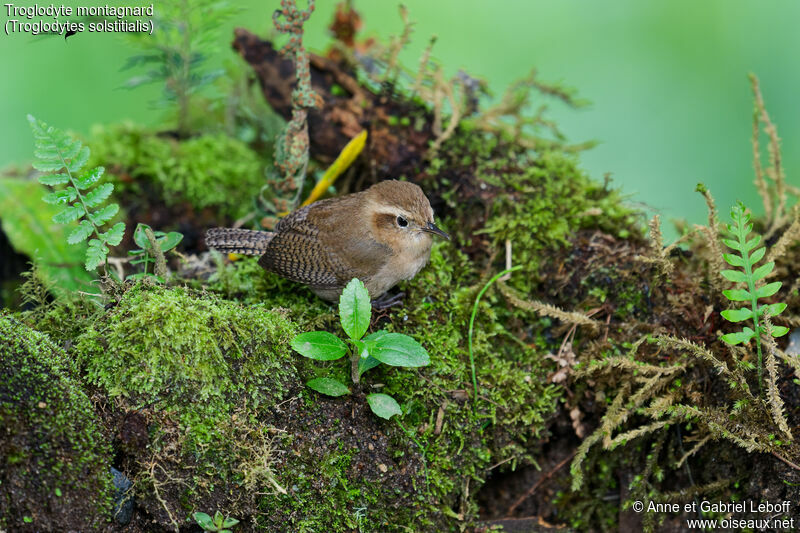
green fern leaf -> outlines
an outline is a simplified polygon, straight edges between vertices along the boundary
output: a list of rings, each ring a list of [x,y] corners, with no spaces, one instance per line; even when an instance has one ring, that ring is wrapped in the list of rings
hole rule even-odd
[[[104,224],[110,220],[116,215],[119,210],[118,204],[110,204],[98,211],[89,215],[89,219],[91,220],[93,224],[99,226]]]
[[[97,167],[75,179],[76,185],[80,190],[86,190],[99,180],[102,176],[104,172],[104,167]]]
[[[95,207],[103,203],[110,195],[114,188],[113,183],[106,183],[99,186],[90,192],[85,196],[84,201],[87,207]]]
[[[43,159],[36,161],[34,161],[32,165],[34,169],[44,172],[56,171],[64,168],[64,164],[59,160],[48,160]]]
[[[768,297],[774,295],[780,288],[783,282],[774,282],[768,284],[761,287],[756,290],[756,298],[763,298]]]
[[[69,175],[60,173],[58,174],[43,175],[38,177],[39,183],[49,186],[53,186],[58,185],[65,184],[69,183]]]
[[[721,312],[721,315],[727,320],[731,322],[739,322],[750,319],[752,318],[753,314],[752,310],[748,308],[742,308],[740,309],[732,309],[726,310]]]
[[[107,232],[101,235],[101,236],[108,245],[114,246],[118,245],[121,241],[124,235],[125,225],[123,222],[118,222]]]
[[[730,289],[728,290],[722,290],[723,294],[727,298],[732,301],[751,301],[751,295],[749,291],[742,289]]]
[[[761,315],[776,316],[783,312],[787,308],[787,303],[779,303],[764,305],[760,308],[759,312]]]
[[[754,270],[752,274],[752,279],[755,281],[761,280],[773,271],[774,266],[774,262],[768,262]],[[744,282],[745,280],[741,281]]]
[[[722,242],[728,247],[738,251],[741,251],[740,243],[735,240],[731,239],[722,239]],[[728,230],[732,233],[734,233],[735,229],[730,226],[728,226]],[[739,265],[735,265],[733,266],[737,266]]]
[[[746,283],[746,278],[745,273],[739,271],[729,270],[724,270],[720,272],[725,278],[732,282],[737,283]]]
[[[68,163],[66,167],[70,173],[76,173],[81,170],[88,160],[89,159],[90,151],[88,147],[83,147],[73,159]]]
[[[762,247],[751,254],[748,259],[751,266],[757,263],[764,257],[766,251],[766,247]]]
[[[66,224],[74,221],[79,219],[85,212],[82,206],[79,205],[75,206],[71,206],[66,208],[59,213],[53,216],[52,220],[57,223]]]
[[[789,328],[782,326],[772,326],[772,336],[777,338],[785,335],[789,332]]]
[[[89,242],[86,255],[86,265],[85,263],[86,270],[94,270],[105,262],[108,252],[108,247],[98,239],[91,239]]]
[[[68,236],[67,241],[70,244],[76,244],[84,241],[90,236],[94,229],[91,223],[87,220],[82,220],[79,226],[72,231]]]
[[[124,234],[124,223],[119,223],[105,233],[101,232],[100,228],[117,214],[120,207],[116,204],[110,204],[93,213],[88,208],[98,207],[104,203],[113,191],[113,184],[107,183],[91,190],[104,173],[103,167],[98,167],[75,177],[87,163],[90,153],[89,148],[70,136],[28,115],[28,119],[35,139],[35,155],[37,159],[33,166],[43,172],[65,171],[38,178],[42,184],[52,186],[69,185],[63,189],[49,193],[42,199],[49,204],[67,204],[67,207],[53,216],[52,220],[57,223],[68,224],[88,215],[67,237],[67,243],[72,244],[82,243],[94,233],[96,237],[89,241],[86,253],[85,267],[90,272],[106,261],[108,250],[107,243],[118,245]],[[85,195],[79,191],[86,191]]]
[[[77,190],[73,187],[67,187],[69,188],[59,191],[49,193],[42,198],[43,201],[51,205],[56,205],[73,202],[77,197]]]
[[[732,266],[737,267],[744,267],[744,261],[742,257],[738,255],[732,254],[723,254],[723,258],[726,262]]]
[[[742,248],[742,252],[748,252],[753,249],[758,245],[761,240],[761,235],[757,235],[746,242]],[[749,228],[752,229],[752,225],[749,225]],[[748,234],[749,232],[751,230],[748,230]]]

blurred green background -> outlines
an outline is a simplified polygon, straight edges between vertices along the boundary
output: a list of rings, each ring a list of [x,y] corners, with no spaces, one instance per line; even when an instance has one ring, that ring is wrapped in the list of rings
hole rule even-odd
[[[566,82],[593,104],[577,112],[554,105],[552,113],[572,142],[593,139],[601,143],[581,156],[583,166],[596,180],[611,172],[614,185],[630,195],[630,200],[664,216],[698,222],[705,220],[704,200],[693,190],[699,180],[709,185],[724,213],[736,199],[743,199],[759,213],[761,204],[752,185],[752,98],[746,73],[758,74],[767,106],[783,140],[785,166],[789,182],[797,183],[800,106],[796,105],[800,79],[796,53],[800,48],[800,4],[795,0],[708,0],[616,1],[570,0],[549,1],[531,0],[405,0],[411,20],[417,21],[411,43],[400,58],[414,70],[431,34],[439,37],[433,54],[451,76],[460,69],[487,80],[496,98],[514,80],[537,68],[542,80]],[[30,113],[58,127],[87,134],[92,124],[130,120],[156,126],[165,113],[149,104],[159,96],[158,85],[131,91],[119,88],[133,73],[119,70],[133,50],[120,36],[83,33],[69,39],[13,34],[0,36],[0,118],[0,166],[30,161],[33,145],[25,114]],[[357,0],[353,3],[365,21],[360,37],[374,36],[385,42],[402,29],[397,2]],[[271,14],[280,2],[247,0],[236,2],[243,10],[219,31],[220,57],[235,58],[228,45],[233,26],[241,25],[264,35],[271,26]],[[306,28],[306,43],[311,49],[320,50],[326,45],[335,2],[320,0]],[[88,0],[68,5],[106,5]],[[3,6],[3,25],[8,18]]]

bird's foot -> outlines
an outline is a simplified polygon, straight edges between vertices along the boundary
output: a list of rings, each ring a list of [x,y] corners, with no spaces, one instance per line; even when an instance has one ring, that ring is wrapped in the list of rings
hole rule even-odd
[[[384,310],[397,305],[403,306],[404,291],[393,295],[386,293],[371,302],[373,309],[378,310]]]

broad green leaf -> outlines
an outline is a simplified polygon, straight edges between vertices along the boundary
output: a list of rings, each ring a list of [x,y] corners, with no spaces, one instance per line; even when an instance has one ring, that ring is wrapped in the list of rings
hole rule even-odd
[[[158,244],[162,252],[166,252],[176,247],[180,243],[183,238],[183,234],[179,232],[170,232],[161,237],[157,239]]]
[[[0,178],[0,223],[13,248],[17,251],[37,261],[46,281],[53,286],[53,291],[58,293],[88,290],[92,277],[83,269],[84,257],[84,248],[72,246],[67,243],[68,235],[75,229],[76,225],[63,225],[53,222],[52,218],[60,209],[42,202],[41,197],[47,192],[46,188],[34,181],[9,178]]]
[[[389,395],[378,393],[369,394],[366,398],[373,413],[380,417],[388,420],[395,415],[401,415],[402,411],[398,403]]]
[[[101,265],[104,264],[108,253],[108,247],[98,239],[90,239],[86,254],[86,260],[85,267],[87,271],[92,271],[96,269]]]
[[[70,206],[65,208],[57,214],[53,216],[52,221],[63,224],[69,223],[79,219],[84,213],[84,208],[80,205],[75,206]]]
[[[217,528],[213,523],[211,518],[208,514],[201,512],[195,512],[193,515],[195,522],[202,528],[206,531],[215,531]]]
[[[774,262],[768,262],[754,270],[752,273],[752,277],[753,281],[757,281],[764,278],[773,270],[774,266]]]
[[[80,190],[84,190],[88,189],[98,181],[102,176],[104,172],[104,167],[97,167],[85,173],[76,179],[76,184]]]
[[[722,290],[723,294],[731,301],[747,301],[751,300],[751,295],[747,290],[741,289],[730,289],[728,290]]]
[[[369,294],[363,282],[354,277],[344,289],[340,297],[339,306],[340,318],[342,326],[345,332],[351,339],[358,340],[365,334],[369,326],[371,315],[371,304]]]
[[[744,267],[744,261],[742,257],[738,255],[734,254],[723,254],[723,258],[726,262],[732,266],[739,267]]]
[[[146,236],[145,231],[146,228],[150,228],[150,226],[145,224],[139,223],[135,229],[134,234],[134,241],[141,250],[147,250],[149,246],[149,241]]]
[[[302,355],[309,358],[317,360],[335,360],[340,358],[346,354],[347,350],[347,345],[340,339],[331,333],[322,331],[315,331],[300,334],[293,339],[290,344],[292,348]]]
[[[81,170],[88,160],[90,153],[89,147],[84,146],[80,150],[68,163],[67,168],[70,172],[74,174]]]
[[[398,333],[386,333],[377,339],[374,346],[370,351],[370,355],[379,361],[391,366],[416,367],[427,366],[430,362],[429,355],[425,349],[416,341],[412,338],[406,335]]]
[[[350,390],[343,384],[336,379],[321,377],[309,381],[305,384],[310,388],[325,395],[336,397],[349,394]]]
[[[780,288],[783,283],[778,281],[770,283],[756,289],[756,298],[763,298],[768,297],[774,295]]]
[[[761,236],[760,235],[756,235],[751,239],[746,242],[743,247],[743,252],[748,252],[753,249],[758,245],[761,240]]]
[[[94,229],[90,222],[87,220],[82,220],[77,228],[72,231],[67,238],[67,242],[70,244],[76,244],[82,242],[88,238],[92,233]]]
[[[766,247],[762,247],[752,253],[749,257],[749,264],[753,265],[759,262],[764,256],[766,251]]]
[[[750,330],[749,333],[746,331],[731,333],[722,336],[721,339],[725,342],[732,345],[749,342],[754,336],[753,330]]]
[[[103,234],[103,238],[106,243],[112,246],[117,246],[121,241],[124,235],[125,228],[125,224],[122,222],[118,222],[107,232]]]
[[[760,314],[766,314],[770,316],[776,316],[783,312],[786,309],[787,305],[786,303],[775,303],[773,304],[765,305],[760,308]]]
[[[744,272],[737,271],[731,270],[722,270],[721,275],[730,281],[737,283],[746,283],[746,277]]]
[[[37,178],[39,182],[44,185],[52,186],[64,184],[69,183],[69,175],[61,173],[57,173],[55,174],[48,174],[40,176]]]
[[[787,334],[789,332],[789,328],[782,326],[772,326],[772,330],[771,332],[773,337],[777,338]]]
[[[229,528],[233,526],[238,524],[240,522],[238,519],[232,518],[227,518],[223,521],[222,526],[224,528]]]
[[[358,363],[358,368],[359,376],[363,375],[364,373],[373,368],[379,366],[381,362],[370,355],[366,358],[360,357]]]
[[[114,189],[114,185],[111,183],[104,183],[86,194],[84,201],[88,207],[95,207],[103,203],[110,195]]]
[[[77,192],[75,188],[70,186],[62,190],[49,193],[42,197],[42,199],[46,204],[55,205],[64,204],[73,202],[77,197]]]
[[[89,215],[89,217],[95,225],[100,226],[104,224],[115,216],[119,210],[118,204],[114,203],[108,205],[96,212]]]
[[[721,312],[721,315],[727,320],[731,322],[738,322],[750,319],[752,318],[753,314],[752,310],[749,308],[743,308],[741,309],[732,309],[726,310]]]

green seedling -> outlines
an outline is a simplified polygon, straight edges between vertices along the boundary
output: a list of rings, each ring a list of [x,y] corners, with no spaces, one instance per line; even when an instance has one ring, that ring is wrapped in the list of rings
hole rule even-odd
[[[198,525],[207,533],[232,533],[230,529],[232,527],[239,523],[238,519],[224,517],[220,511],[216,511],[213,518],[207,514],[202,512],[194,512],[193,517]]]
[[[428,365],[430,361],[428,352],[414,339],[404,334],[392,333],[382,330],[365,336],[371,320],[371,303],[369,293],[361,281],[354,277],[343,290],[339,303],[340,322],[347,337],[347,343],[329,332],[317,331],[303,333],[295,337],[291,343],[292,348],[305,357],[323,361],[337,360],[349,353],[351,364],[351,377],[354,384],[358,384],[362,375],[367,371],[383,363],[390,366],[411,367],[420,367]],[[371,394],[366,397],[370,407],[377,416],[387,419],[401,412],[398,403],[386,394]],[[348,387],[336,379],[325,377],[309,380],[306,385],[318,392],[331,396],[341,396],[351,392]]]
[[[163,255],[173,249],[182,241],[183,235],[178,232],[169,232],[153,231],[148,225],[139,223],[134,232],[134,241],[140,248],[127,253],[136,258],[131,260],[131,265],[144,264],[144,272],[129,275],[126,279],[140,279],[148,277],[163,283],[166,278],[166,262]],[[149,265],[153,265],[152,271],[148,272]]]

